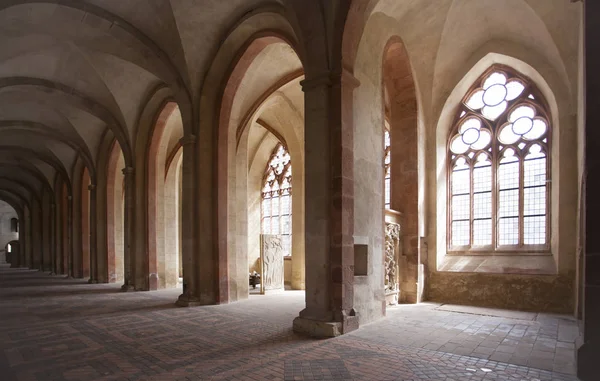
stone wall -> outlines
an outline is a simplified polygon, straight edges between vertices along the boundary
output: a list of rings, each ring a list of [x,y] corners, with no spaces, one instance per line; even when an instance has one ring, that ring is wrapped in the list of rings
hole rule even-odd
[[[8,242],[18,239],[19,233],[11,231],[11,218],[18,218],[16,211],[8,204],[4,201],[0,201],[0,263],[5,263],[6,254],[4,251]]]
[[[443,272],[430,272],[428,282],[428,291],[426,296],[428,301],[452,304],[458,304],[531,311],[571,314],[574,308],[575,274],[571,272],[567,275],[529,275],[495,274],[459,273]]]

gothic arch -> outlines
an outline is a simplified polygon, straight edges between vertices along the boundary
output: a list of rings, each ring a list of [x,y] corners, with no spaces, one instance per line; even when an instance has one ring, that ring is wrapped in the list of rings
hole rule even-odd
[[[215,200],[211,214],[203,214],[197,219],[198,227],[215,225],[214,234],[205,232],[215,237],[214,245],[209,239],[201,241],[196,249],[205,253],[213,252],[214,256],[204,256],[202,262],[194,266],[218,268],[218,272],[213,279],[206,277],[200,280],[199,289],[215,291],[206,294],[206,299],[224,303],[247,297],[247,281],[246,256],[243,251],[240,258],[234,259],[235,254],[230,248],[234,225],[231,217],[235,210],[233,187],[230,181],[236,150],[236,131],[240,126],[241,120],[230,120],[235,95],[241,82],[257,56],[266,49],[274,44],[287,44],[296,52],[299,45],[295,30],[283,14],[266,7],[248,14],[232,28],[214,59],[203,86],[200,109],[213,111],[201,117],[197,135],[199,139],[197,145],[198,155],[195,163],[213,163],[211,172],[204,171],[197,180],[200,193],[194,196],[202,199]],[[219,192],[215,193],[201,184],[215,184]],[[216,147],[209,147],[206,143],[214,140],[218,141]],[[245,263],[236,267],[236,262]],[[227,282],[230,277],[237,280]],[[303,57],[300,53],[299,59],[303,62]],[[184,231],[184,245],[187,236]],[[243,172],[247,174],[247,165]],[[184,172],[186,167],[184,160]]]

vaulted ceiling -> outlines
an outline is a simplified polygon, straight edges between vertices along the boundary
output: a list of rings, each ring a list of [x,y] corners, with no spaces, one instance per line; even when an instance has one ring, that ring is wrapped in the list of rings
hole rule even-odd
[[[169,87],[176,101],[185,98],[190,102],[198,102],[200,90],[225,38],[245,15],[267,3],[261,0],[0,0],[0,183],[0,190],[18,196],[18,188],[33,194],[54,187],[57,174],[68,184],[76,163],[82,162],[94,177],[101,145],[107,136],[115,136],[124,152],[134,148],[140,114],[154,88]],[[542,46],[548,59],[558,62],[556,72],[572,83],[576,73],[577,30],[571,27],[578,22],[578,13],[567,0],[510,0],[496,1],[442,0],[434,6],[415,0],[372,0],[367,2],[371,11],[393,16],[383,19],[382,26],[391,21],[405,40],[414,68],[430,73],[420,79],[431,91],[428,97],[436,103],[450,91],[444,77],[469,51],[464,48],[458,56],[456,46],[481,44],[481,40],[501,35],[507,40],[528,39],[534,48]],[[235,117],[242,119],[263,90],[271,87],[283,76],[300,69],[300,62],[287,45],[270,46],[261,57],[272,61],[255,63],[262,68],[255,76],[246,80],[248,86],[259,90],[236,102]],[[269,0],[267,6],[277,5],[302,12],[308,0]],[[327,18],[342,1],[316,1]],[[288,94],[284,89],[277,93],[292,100],[291,104],[301,108],[301,93]],[[298,29],[308,31],[317,27],[305,26]],[[329,40],[335,33],[327,32]],[[319,36],[309,36],[312,42]]]
[[[52,188],[57,173],[68,183],[75,163],[80,159],[94,174],[102,139],[107,134],[115,135],[124,151],[134,146],[138,118],[150,93],[158,86],[170,87],[174,94],[183,94],[194,100],[222,39],[238,18],[259,5],[259,0],[198,1],[188,0],[131,0],[123,1],[89,0],[1,0],[0,6],[0,179],[18,186],[17,180],[36,191],[45,186]]]

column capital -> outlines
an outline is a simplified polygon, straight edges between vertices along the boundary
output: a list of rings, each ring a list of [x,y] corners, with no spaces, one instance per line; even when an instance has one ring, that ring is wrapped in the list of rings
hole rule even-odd
[[[350,70],[344,68],[339,71],[331,71],[323,72],[313,77],[307,78],[300,82],[303,91],[305,92],[309,90],[323,86],[330,86],[342,84],[348,85],[353,89],[360,86],[360,80],[356,79]]]
[[[125,167],[122,171],[123,174],[126,175],[130,175],[134,173],[135,171],[136,170],[132,167]]]
[[[96,188],[96,184],[91,184],[89,185],[88,186],[88,190],[91,191],[95,190]]]
[[[194,135],[187,135],[180,139],[179,142],[181,145],[182,146],[190,145],[195,144],[196,140],[196,136]]]

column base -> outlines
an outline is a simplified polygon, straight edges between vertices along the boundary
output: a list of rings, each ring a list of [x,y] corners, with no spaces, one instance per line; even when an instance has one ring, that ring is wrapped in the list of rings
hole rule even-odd
[[[205,305],[205,303],[202,303],[199,298],[198,298],[184,294],[181,294],[178,298],[178,299],[175,303],[176,306],[183,307],[193,307]]]
[[[90,278],[87,283],[90,284],[96,284],[98,283],[97,280],[92,279]]]
[[[293,331],[297,333],[307,335],[316,338],[327,338],[336,337],[358,329],[359,325],[358,318],[357,316],[347,316],[343,322],[325,322],[302,317],[299,316],[294,319],[293,324]]]
[[[134,286],[129,284],[123,284],[120,290],[123,292],[132,292],[136,291]]]
[[[600,345],[593,346],[591,343],[587,343],[580,346],[576,351],[577,376],[580,380],[585,381],[594,381],[598,379],[598,357],[600,353]]]

